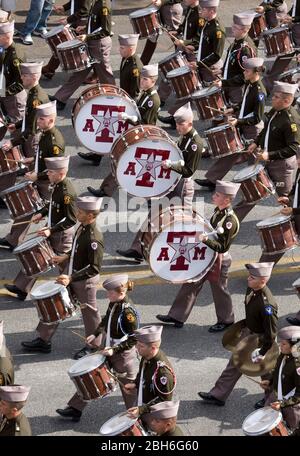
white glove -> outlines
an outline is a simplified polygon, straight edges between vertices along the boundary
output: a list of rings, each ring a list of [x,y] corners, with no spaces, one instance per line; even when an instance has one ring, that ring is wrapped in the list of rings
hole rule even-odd
[[[136,116],[130,116],[123,112],[122,113],[121,111],[120,116],[122,119],[123,120],[128,120],[126,119],[130,120],[135,123],[136,121],[137,123],[138,117]]]
[[[264,359],[266,357],[261,355],[260,354],[260,348],[258,348],[254,350],[251,354],[251,359],[253,363],[257,363]]]

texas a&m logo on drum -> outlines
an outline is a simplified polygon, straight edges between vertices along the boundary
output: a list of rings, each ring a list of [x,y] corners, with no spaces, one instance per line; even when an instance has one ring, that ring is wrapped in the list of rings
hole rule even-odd
[[[125,106],[103,105],[93,104],[91,108],[91,117],[86,119],[86,122],[81,132],[89,132],[94,133],[95,137],[95,142],[106,143],[112,144],[115,139],[115,136],[121,134],[128,129],[128,121],[125,121],[118,119],[118,113],[125,112]]]

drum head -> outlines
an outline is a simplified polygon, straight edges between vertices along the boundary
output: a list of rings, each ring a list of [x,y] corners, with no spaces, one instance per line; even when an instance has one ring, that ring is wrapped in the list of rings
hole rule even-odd
[[[120,186],[130,194],[136,196],[147,198],[162,196],[171,191],[180,180],[181,176],[173,170],[165,172],[162,168],[161,164],[163,160],[177,161],[182,159],[182,155],[180,150],[174,143],[163,138],[156,139],[148,137],[128,146],[125,151],[119,158],[116,171],[116,178]]]
[[[22,182],[17,184],[2,191],[1,194],[6,194],[19,190],[28,186],[28,185],[34,183],[30,181],[26,181],[28,182]]]
[[[221,89],[217,87],[210,87],[197,91],[192,94],[192,99],[196,99],[209,96],[216,93],[221,91]]]
[[[61,25],[56,27],[55,27],[48,32],[48,33],[44,35],[45,39],[52,37],[56,35],[62,31],[66,26],[65,25]]]
[[[289,27],[285,25],[283,26],[282,26],[270,29],[271,30],[267,30],[263,32],[263,35],[272,35],[278,33],[282,31],[286,31],[290,28]]]
[[[13,253],[17,253],[28,250],[38,244],[46,241],[46,238],[42,236],[37,237],[32,239],[30,239],[24,242],[18,246],[13,250]]]
[[[181,51],[176,51],[178,52],[175,52],[161,60],[160,60],[158,64],[160,65],[167,62],[171,60],[177,56],[181,58],[183,58],[183,55]]]
[[[288,221],[292,218],[290,216],[280,215],[279,216],[271,217],[264,220],[256,224],[257,229],[258,228],[260,228],[277,225]]]
[[[70,49],[75,47],[76,48],[82,45],[86,46],[87,45],[83,42],[77,39],[73,39],[59,44],[57,47],[58,50]]]
[[[242,428],[245,434],[249,436],[255,436],[264,434],[270,432],[273,428],[279,424],[282,419],[282,415],[281,412],[274,410],[270,407],[265,407],[253,412],[247,416],[242,425]]]
[[[64,292],[66,289],[63,285],[56,283],[53,281],[49,281],[38,286],[33,290],[31,291],[30,295],[32,299],[36,299],[36,300],[44,298],[55,295],[56,294],[62,292]]]
[[[260,172],[264,169],[264,166],[261,164],[259,164],[254,167],[253,165],[249,166],[246,167],[234,175],[233,181],[238,183],[257,175]]]
[[[128,429],[132,426],[134,425],[137,420],[138,419],[132,419],[125,414],[128,412],[123,412],[116,415],[102,425],[99,432],[101,435],[110,436],[115,436]]]
[[[119,95],[117,86],[114,95],[109,94],[97,95],[82,103],[80,96],[74,106],[78,103],[80,107],[79,113],[73,119],[73,125],[77,136],[83,146],[94,152],[104,155],[109,155],[114,142],[120,135],[127,131],[131,125],[126,120],[118,120],[118,113],[123,112],[130,116],[137,116],[140,120],[140,113],[134,101],[129,98],[124,98],[120,93]]]
[[[205,131],[205,135],[213,133],[220,131],[221,131],[231,128],[236,129],[228,124],[224,124],[226,125],[221,125],[210,129]]]
[[[182,67],[174,69],[167,73],[167,78],[170,79],[175,77],[184,75],[185,74],[191,73],[191,69],[187,66],[182,66]]]
[[[158,8],[151,6],[151,7],[140,9],[129,14],[129,18],[134,18],[143,17],[156,12],[158,11]]]
[[[87,373],[96,368],[100,366],[105,362],[105,358],[104,356],[99,354],[94,354],[96,355],[86,356],[82,358],[72,365],[71,367],[68,371],[69,377],[73,377]]]

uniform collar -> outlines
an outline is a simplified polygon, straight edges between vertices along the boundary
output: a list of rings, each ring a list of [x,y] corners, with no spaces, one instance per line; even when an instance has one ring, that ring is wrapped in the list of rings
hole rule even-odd
[[[231,209],[232,211],[232,207],[230,206],[228,207],[223,209],[219,209],[218,207],[215,208],[215,212],[217,212],[221,214],[225,214],[229,212]]]
[[[95,228],[96,224],[96,221],[92,223],[87,225],[81,225],[83,224],[79,225],[82,227],[82,231],[91,231]]]
[[[194,127],[192,127],[192,128],[189,132],[182,136],[180,137],[183,139],[187,139],[193,136],[193,135],[195,131]]]

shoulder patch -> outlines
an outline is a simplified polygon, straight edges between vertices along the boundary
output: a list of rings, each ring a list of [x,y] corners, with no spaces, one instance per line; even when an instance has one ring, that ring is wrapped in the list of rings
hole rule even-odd
[[[168,380],[167,377],[163,376],[160,378],[160,382],[162,385],[166,385]]]
[[[134,68],[132,74],[133,72],[133,76],[138,77],[140,73],[138,68]]]
[[[259,93],[258,96],[259,101],[263,101],[265,97],[264,93]]]
[[[105,16],[109,15],[108,14],[108,7],[107,9],[106,7],[102,9],[102,14]]]
[[[58,155],[59,154],[59,150],[60,150],[58,146],[53,146],[53,154]]]
[[[68,205],[69,203],[70,205],[71,197],[69,195],[65,195],[64,198],[64,204]]]
[[[13,65],[17,67],[21,64],[20,63],[18,59],[14,59],[13,61]]]
[[[33,99],[32,106],[35,108],[41,104],[39,100],[38,99],[35,99],[34,101]]]
[[[300,376],[300,367],[296,369],[297,374]]]
[[[203,27],[205,23],[205,20],[203,18],[199,18],[198,25],[201,27]]]
[[[226,227],[229,231],[232,227],[232,223],[231,222],[227,222],[226,225]]]
[[[129,322],[133,322],[135,321],[135,317],[134,316],[131,312],[126,314],[126,318]]]
[[[93,250],[97,250],[98,245],[97,242],[93,242],[91,243],[91,247]]]
[[[297,132],[297,125],[294,123],[291,124],[291,129],[293,133]]]
[[[222,32],[221,31],[217,31],[216,33],[216,37],[217,39],[221,39],[222,37]]]
[[[148,107],[150,107],[150,109],[153,105],[153,101],[151,100],[149,101],[148,102]]]
[[[265,314],[268,315],[272,315],[273,313],[273,311],[272,306],[265,306]]]

